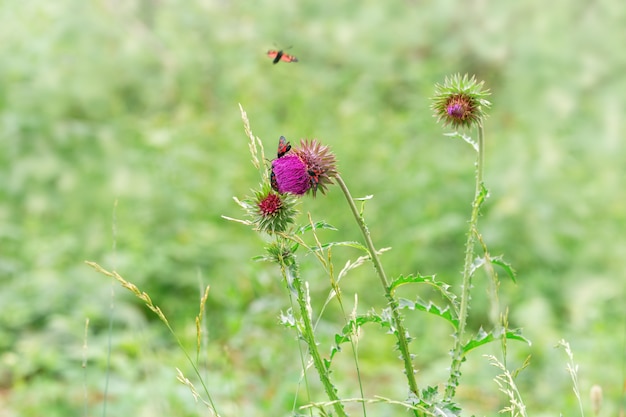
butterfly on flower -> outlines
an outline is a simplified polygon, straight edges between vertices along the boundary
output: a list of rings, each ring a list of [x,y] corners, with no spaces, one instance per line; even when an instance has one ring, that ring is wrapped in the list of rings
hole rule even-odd
[[[268,56],[273,59],[273,64],[277,64],[280,60],[281,61],[288,63],[294,62],[298,62],[298,60],[295,56],[286,54],[282,49],[280,50],[269,50],[267,53]]]

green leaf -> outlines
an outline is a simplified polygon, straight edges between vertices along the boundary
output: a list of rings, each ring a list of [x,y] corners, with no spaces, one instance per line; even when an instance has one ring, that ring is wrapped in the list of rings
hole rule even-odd
[[[328,362],[328,368],[333,357],[336,353],[341,351],[341,346],[342,344],[350,341],[350,337],[354,335],[363,324],[370,323],[378,323],[383,327],[389,327],[389,322],[373,311],[372,311],[364,315],[359,315],[347,322],[345,326],[342,329],[341,333],[335,334],[335,343],[331,348],[330,356]]]
[[[428,281],[426,280],[434,281],[434,276],[423,276],[419,275],[415,276],[411,274],[407,276],[401,275],[392,282],[389,287],[390,291],[394,291],[398,287],[405,284],[412,283],[424,283]]]
[[[489,196],[489,190],[485,187],[484,183],[481,183],[480,186],[480,192],[478,198],[478,204],[480,208],[484,202]]]
[[[308,224],[301,226],[294,231],[295,234],[303,234],[308,231],[322,229],[332,230],[334,231],[338,230],[333,226],[329,224],[324,221],[319,221],[312,224]]]
[[[472,350],[478,347],[494,341],[500,340],[503,336],[507,339],[516,340],[524,342],[531,346],[531,342],[527,339],[521,334],[521,329],[514,329],[508,330],[503,334],[501,330],[494,332],[495,331],[486,332],[481,328],[476,336],[475,336],[468,342],[463,346],[462,351],[463,355],[465,355]]]
[[[474,274],[476,270],[485,265],[486,262],[490,262],[492,264],[497,265],[504,269],[505,273],[509,276],[514,283],[516,283],[516,273],[512,266],[507,262],[503,260],[503,256],[502,255],[492,258],[487,256],[485,257],[477,257],[473,262],[470,270],[470,274]]]
[[[442,281],[435,281],[435,275],[425,276],[418,275],[416,276],[412,275],[406,276],[401,275],[392,282],[389,288],[392,293],[397,288],[402,285],[412,283],[425,284],[430,285],[437,289],[445,299],[447,299],[450,304],[454,309],[456,315],[458,315],[456,298],[457,298],[456,294],[449,291],[450,285]]]
[[[443,134],[446,136],[456,138],[460,138],[473,147],[476,152],[480,151],[479,150],[478,147],[478,143],[473,139],[471,137],[457,131],[449,133],[447,133]]]
[[[446,320],[451,323],[456,330],[458,329],[459,321],[456,312],[448,306],[442,308],[430,301],[427,302],[419,298],[415,301],[407,300],[409,299],[399,298],[399,308],[408,308],[412,310],[418,310],[433,314]]]
[[[492,263],[499,266],[504,269],[504,270],[514,283],[516,283],[516,273],[512,266],[507,262],[503,260],[503,256],[501,255],[490,259]]]
[[[413,393],[409,393],[407,403],[421,408],[426,411],[426,415],[441,417],[455,417],[460,415],[461,410],[459,406],[451,401],[439,397],[438,387],[427,386],[426,388],[421,390],[420,396],[417,396]]]

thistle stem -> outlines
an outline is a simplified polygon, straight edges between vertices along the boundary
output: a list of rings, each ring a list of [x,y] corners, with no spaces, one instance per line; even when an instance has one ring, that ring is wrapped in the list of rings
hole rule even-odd
[[[297,300],[300,312],[300,316],[303,326],[300,332],[302,337],[307,345],[315,367],[328,397],[334,408],[336,415],[340,417],[347,417],[341,401],[337,394],[337,390],[330,380],[328,369],[324,364],[320,355],[314,333],[308,300],[308,295],[304,288],[301,280],[299,276],[298,269],[295,263],[291,263],[288,267],[289,274],[291,274],[293,279],[292,284],[297,294]]]
[[[383,267],[370,235],[369,230],[363,218],[359,212],[349,190],[340,175],[336,175],[335,179],[342,190],[347,200],[348,204],[363,235],[372,263],[384,289],[386,297],[392,312],[393,323],[395,328],[395,333],[398,340],[398,345],[404,365],[410,391],[418,397],[418,389],[415,377],[415,371],[411,360],[411,356],[408,345],[407,334],[402,323],[402,318],[399,309],[398,301],[392,293]]]
[[[484,141],[484,133],[482,124],[478,124],[478,152],[476,164],[476,177],[475,192],[465,248],[465,257],[463,271],[463,275],[461,299],[459,311],[459,322],[454,345],[452,352],[452,360],[448,382],[446,386],[445,399],[450,400],[455,396],[456,388],[459,384],[460,372],[460,368],[463,361],[463,342],[465,334],[469,307],[469,303],[471,299],[472,277],[473,274],[472,265],[474,257],[474,251],[476,240],[478,233],[477,227],[479,211],[483,198]]]

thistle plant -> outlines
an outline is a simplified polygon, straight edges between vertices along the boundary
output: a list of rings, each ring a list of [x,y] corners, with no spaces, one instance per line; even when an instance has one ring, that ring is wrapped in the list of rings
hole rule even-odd
[[[344,194],[350,209],[363,235],[365,245],[355,244],[366,253],[366,258],[371,260],[387,300],[389,311],[380,316],[396,338],[409,388],[409,398],[417,399],[420,395],[415,378],[415,372],[409,347],[410,339],[403,323],[399,301],[395,296],[380,259],[380,252],[375,248],[365,221],[336,166],[336,158],[327,146],[316,140],[301,140],[299,146],[293,146],[281,136],[276,159],[272,160],[269,170],[260,170],[264,183],[254,197],[240,201],[235,199],[251,220],[235,220],[253,226],[255,230],[274,235],[275,241],[267,247],[268,256],[260,258],[278,263],[287,286],[295,294],[299,313],[296,329],[301,339],[305,341],[314,366],[326,391],[329,401],[337,415],[345,415],[344,407],[329,377],[329,368],[332,358],[339,350],[338,346],[334,348],[329,359],[324,363],[319,353],[312,323],[312,313],[306,286],[300,279],[298,265],[294,253],[298,246],[307,246],[298,235],[308,227],[287,229],[287,225],[293,224],[296,211],[293,207],[294,197],[309,194],[315,197],[318,191],[325,194],[329,186],[336,182]],[[262,149],[257,138],[252,135],[246,115],[242,110],[245,128],[250,140],[253,161],[259,161],[258,154]],[[358,332],[359,320],[354,318],[344,326],[344,331],[338,336],[340,340],[353,342],[353,337]],[[406,405],[418,415],[419,401],[413,400]],[[340,289],[335,285],[332,289],[340,300]],[[312,251],[321,251],[322,245],[318,244]],[[311,222],[310,230],[315,231],[316,225]],[[297,243],[289,245],[288,240]],[[355,357],[355,364],[358,368],[358,361]]]
[[[487,195],[482,179],[484,166],[484,140],[483,121],[485,117],[485,109],[491,105],[486,99],[489,93],[482,89],[484,83],[477,83],[474,77],[470,78],[457,74],[445,79],[444,84],[437,84],[432,106],[435,117],[445,126],[460,127],[466,129],[474,127],[478,130],[478,142],[473,142],[469,136],[462,136],[467,142],[472,144],[477,153],[475,184],[475,191],[465,249],[465,258],[463,270],[462,293],[460,303],[458,328],[452,353],[452,364],[450,370],[450,375],[446,388],[446,398],[450,399],[454,397],[455,390],[459,383],[460,369],[463,358],[462,348],[471,296],[473,270],[472,265],[476,240],[479,234],[477,230],[479,210]]]
[[[305,342],[311,359],[330,402],[337,416],[347,416],[336,388],[330,379],[330,369],[324,362],[318,348],[318,344],[314,331],[313,316],[307,284],[302,281],[295,252],[303,241],[297,237],[298,231],[287,226],[293,225],[298,212],[295,206],[297,197],[310,192],[314,197],[318,189],[323,193],[336,174],[335,159],[329,149],[316,141],[302,141],[299,149],[294,148],[281,137],[276,158],[271,163],[269,171],[260,165],[259,161],[264,159],[262,143],[253,135],[245,112],[241,109],[246,133],[249,137],[253,163],[260,171],[262,182],[260,191],[255,192],[253,197],[241,201],[234,199],[245,211],[250,220],[239,220],[228,217],[226,219],[253,226],[255,230],[273,236],[273,240],[266,249],[267,255],[257,258],[279,264],[282,277],[290,291],[290,295],[295,294],[297,317],[286,318],[283,322],[292,324],[301,340]],[[306,367],[303,360],[304,372]]]
[[[516,374],[506,371],[506,339],[527,341],[519,332],[508,328],[506,315],[500,312],[497,294],[498,286],[497,265],[514,280],[514,270],[500,256],[490,256],[485,242],[478,229],[480,210],[489,194],[483,181],[484,157],[484,134],[483,123],[490,105],[486,98],[490,93],[473,77],[454,75],[436,87],[432,103],[433,115],[445,126],[460,130],[447,135],[464,139],[476,152],[475,190],[468,227],[460,295],[456,294],[447,283],[428,276],[409,274],[391,278],[386,274],[381,257],[384,250],[376,248],[365,219],[364,211],[367,198],[354,199],[337,167],[336,157],[329,147],[316,139],[304,139],[294,146],[284,137],[280,137],[275,159],[267,160],[261,139],[253,135],[245,111],[240,107],[253,164],[259,174],[261,184],[244,199],[233,199],[244,210],[245,219],[224,218],[248,226],[265,237],[268,242],[264,255],[254,258],[278,265],[292,308],[279,316],[282,324],[296,333],[300,343],[302,373],[310,402],[302,409],[318,408],[321,415],[348,416],[345,405],[349,402],[361,402],[365,417],[367,404],[381,401],[410,410],[414,416],[439,415],[459,415],[461,410],[454,400],[461,375],[461,365],[471,350],[494,341],[501,341],[503,359],[499,361],[492,356],[490,360],[504,372],[496,381],[501,390],[508,395],[511,406],[507,410],[516,415],[525,415],[525,407],[513,379]],[[379,325],[395,338],[408,389],[404,400],[366,398],[362,386],[357,350],[360,328],[368,324]],[[410,345],[412,338],[406,328],[404,311],[420,311],[438,316],[454,327],[450,371],[442,396],[436,384],[418,386]],[[324,221],[314,221],[310,213],[305,224],[298,225],[299,208],[307,196],[325,195],[331,185],[338,185],[362,235],[363,242],[340,242],[322,243],[315,232],[320,229],[335,229]],[[328,357],[321,355],[315,321],[321,316],[326,305],[319,311],[313,311],[308,283],[301,277],[298,250],[313,254],[330,280],[329,301],[336,300],[344,317],[343,327],[336,333]],[[371,263],[374,274],[372,278],[380,284],[386,307],[380,311],[371,310],[364,314],[358,314],[356,301],[351,314],[345,311],[339,280],[349,272],[367,262]],[[467,329],[473,276],[483,266],[489,280],[491,330],[469,335]],[[351,345],[361,398],[343,399],[331,377],[332,362],[344,343]],[[428,285],[438,291],[445,305],[441,306],[429,300],[399,298],[396,293],[398,288],[408,284]],[[362,251],[361,256],[349,263],[336,276],[331,251],[334,247],[348,247]],[[96,264],[90,263],[98,271],[117,280],[141,299],[159,316],[174,334],[161,310],[153,304],[149,297],[114,272],[107,272]],[[310,363],[314,367],[328,401],[313,401],[309,388],[307,372]],[[208,409],[218,415],[208,389],[200,377]],[[191,382],[180,373],[178,379],[190,388],[194,398],[200,396]],[[196,357],[200,349],[200,318],[195,318],[198,335]],[[312,233],[315,242],[309,245],[303,236]],[[208,293],[204,293],[200,309],[202,314]],[[475,141],[468,133],[475,129],[478,133]],[[188,357],[200,378],[196,364]]]
[[[484,158],[484,130],[483,123],[491,103],[486,99],[491,93],[483,88],[485,82],[478,82],[476,78],[456,74],[445,79],[444,83],[436,85],[431,107],[439,123],[466,131],[476,129],[478,140],[474,140],[464,132],[455,131],[447,136],[460,137],[470,144],[477,153],[475,168],[475,190],[466,241],[460,302],[458,308],[456,331],[454,335],[454,346],[451,352],[452,360],[449,377],[445,392],[445,400],[451,400],[455,395],[461,374],[460,369],[469,347],[479,340],[488,340],[496,338],[503,338],[503,353],[506,349],[505,338],[525,340],[517,331],[509,331],[506,325],[500,326],[495,323],[499,310],[497,293],[498,278],[493,265],[501,265],[514,281],[514,270],[500,257],[491,257],[478,228],[478,219],[481,207],[488,196],[488,192],[483,182]],[[483,332],[467,342],[466,327],[471,298],[472,280],[475,272],[483,265],[490,279],[492,311],[490,315],[496,328],[489,334]],[[483,256],[476,258],[475,253],[477,244],[483,249]],[[506,323],[505,316],[502,323]]]
[[[376,249],[365,220],[363,208],[359,209],[346,184],[336,167],[336,158],[329,148],[317,140],[301,140],[299,146],[292,146],[284,137],[280,138],[276,157],[265,167],[258,162],[264,160],[262,142],[252,135],[246,115],[242,108],[245,129],[250,141],[253,162],[261,174],[262,186],[253,196],[242,201],[235,199],[251,220],[237,220],[275,238],[267,248],[267,255],[258,258],[278,263],[290,295],[295,295],[299,317],[283,317],[283,323],[293,327],[304,342],[327,395],[329,401],[325,403],[313,403],[320,407],[332,405],[336,414],[340,416],[346,415],[342,400],[330,378],[330,366],[342,343],[352,342],[360,327],[367,323],[376,323],[388,329],[395,338],[408,386],[408,395],[403,404],[417,416],[442,413],[458,414],[461,410],[453,401],[461,374],[460,367],[469,351],[488,342],[501,340],[505,357],[507,339],[525,340],[519,333],[508,329],[505,316],[499,323],[500,312],[497,298],[498,278],[493,265],[499,265],[513,278],[515,272],[502,258],[490,256],[485,243],[478,230],[478,219],[481,207],[488,195],[483,182],[484,135],[483,122],[490,104],[486,98],[490,93],[473,77],[454,75],[437,86],[432,106],[435,116],[443,125],[464,130],[448,135],[461,137],[473,146],[477,153],[475,190],[465,248],[462,289],[459,296],[451,292],[448,284],[435,280],[434,276],[408,275],[389,279],[381,261],[381,251]],[[301,280],[296,255],[298,248],[302,247],[315,254],[331,277],[332,294],[336,296],[343,311],[340,288],[333,278],[330,250],[322,257],[323,249],[341,245],[358,248],[366,254],[362,260],[370,260],[388,306],[380,313],[370,311],[365,315],[353,314],[335,337],[336,345],[327,359],[322,359],[314,331],[313,318],[307,284]],[[450,372],[444,395],[440,397],[436,386],[418,387],[412,355],[409,346],[412,339],[404,325],[403,309],[418,310],[437,315],[452,324],[455,329]],[[331,184],[337,184],[343,193],[363,237],[363,243],[351,242],[320,243],[315,234],[315,228],[331,227],[323,222],[314,222],[309,218],[309,224],[299,227],[295,225],[296,207],[299,197],[309,194],[315,197],[318,190],[324,195]],[[490,278],[493,330],[468,337],[466,327],[471,297],[472,277],[482,265]],[[406,284],[428,284],[439,290],[448,306],[440,307],[429,301],[400,299],[396,295],[396,288]],[[308,231],[313,232],[317,245],[307,245],[300,235]],[[479,131],[476,141],[464,132],[473,129]],[[482,257],[475,257],[476,247],[482,247]],[[364,415],[367,399],[362,398]],[[358,360],[355,356],[355,363],[358,372]]]

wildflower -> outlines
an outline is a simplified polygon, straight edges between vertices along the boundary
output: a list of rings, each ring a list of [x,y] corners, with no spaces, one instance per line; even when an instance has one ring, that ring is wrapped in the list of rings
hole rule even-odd
[[[289,193],[297,195],[303,195],[311,188],[311,182],[307,167],[305,163],[300,156],[294,153],[290,153],[283,156],[272,161],[272,180],[274,184],[274,189],[280,193]]]
[[[328,146],[323,145],[315,140],[301,140],[300,148],[291,147],[291,152],[272,161],[272,181],[274,189],[281,193],[289,193],[297,195],[302,195],[309,191],[315,196],[318,190],[325,194],[328,185],[332,184],[332,178],[337,177],[336,160]]]
[[[282,232],[286,230],[289,224],[293,223],[297,212],[295,206],[297,202],[295,198],[287,194],[279,194],[272,190],[269,184],[264,184],[260,190],[255,192],[254,197],[245,200],[241,202],[242,207],[247,211],[249,216],[253,218],[252,223],[256,225],[256,229],[267,233]]]
[[[336,177],[338,173],[336,167],[336,160],[335,155],[331,152],[329,147],[320,143],[315,139],[310,141],[306,140],[301,140],[301,147],[293,151],[305,161],[307,168],[307,172],[310,176],[313,196],[315,196],[318,189],[325,195],[327,185],[332,185],[332,178]]]
[[[268,193],[263,199],[258,202],[259,211],[261,215],[265,217],[269,217],[277,215],[280,211],[283,205],[282,201],[279,195],[272,193]]]
[[[462,77],[458,73],[451,77],[447,77],[442,85],[438,83],[435,87],[435,96],[432,98],[433,102],[431,106],[434,112],[434,116],[445,125],[450,125],[454,128],[468,128],[476,125],[481,124],[486,115],[484,111],[492,105],[485,97],[490,95],[489,91],[482,89],[485,82],[478,82],[473,75],[470,79],[467,74]]]

